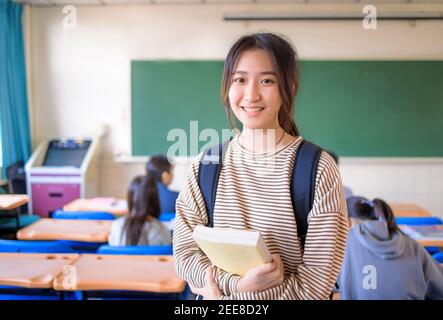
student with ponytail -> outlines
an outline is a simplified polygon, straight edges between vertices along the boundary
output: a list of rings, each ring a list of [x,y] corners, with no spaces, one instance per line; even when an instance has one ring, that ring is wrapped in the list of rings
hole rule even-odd
[[[197,225],[211,225],[205,200],[206,191],[202,189],[200,164],[204,165],[201,154],[193,163],[184,188],[177,199],[173,241],[176,271],[190,284],[193,292],[207,299],[328,299],[336,280],[343,260],[348,228],[346,207],[340,175],[336,164],[330,155],[321,150],[317,153],[314,190],[312,208],[306,215],[307,233],[298,233],[298,227],[305,224],[296,221],[301,213],[296,211],[291,196],[301,190],[293,187],[292,174],[297,153],[303,141],[294,119],[294,102],[300,82],[299,70],[295,51],[289,41],[273,33],[257,33],[241,37],[231,48],[225,60],[221,90],[222,98],[231,128],[239,121],[243,127],[231,140],[223,144],[227,146],[221,161],[216,193],[213,200],[212,221],[215,228],[253,229],[260,231],[273,257],[273,261],[252,269],[244,276],[232,274],[213,266],[195,242],[191,234]]]
[[[443,299],[443,270],[422,246],[414,240],[403,234],[396,224],[392,210],[386,202],[380,199],[369,200],[362,197],[353,196],[347,199],[347,203],[350,222],[352,227],[349,233],[344,261],[338,283],[340,294],[340,299],[364,300],[383,299],[407,300],[416,299],[420,300],[427,299]]]
[[[168,213],[175,212],[175,208],[176,200],[178,196],[178,192],[170,190],[168,187],[171,183],[173,179],[173,167],[166,156],[160,154],[151,156],[149,160],[146,164],[146,174],[154,180],[156,185],[160,208],[160,212],[163,213],[167,212]]]
[[[116,246],[153,245],[166,245],[171,244],[171,236],[169,230],[158,220],[160,213],[160,209],[155,176],[148,173],[146,176],[138,176],[133,179],[127,192],[128,216],[124,216],[114,221],[112,225],[110,235],[108,240],[109,245]]]

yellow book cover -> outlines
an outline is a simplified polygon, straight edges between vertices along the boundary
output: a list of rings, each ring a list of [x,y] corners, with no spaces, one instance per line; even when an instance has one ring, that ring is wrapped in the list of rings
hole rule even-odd
[[[199,224],[194,230],[193,235],[195,240],[201,249],[207,256],[210,260],[212,264],[228,272],[242,276],[251,269],[261,264],[267,263],[272,261],[271,255],[259,231],[230,229],[224,228],[209,228]]]

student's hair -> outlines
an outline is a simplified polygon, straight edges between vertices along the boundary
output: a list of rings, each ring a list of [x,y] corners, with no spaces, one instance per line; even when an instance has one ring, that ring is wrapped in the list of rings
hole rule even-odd
[[[171,164],[166,156],[162,155],[153,155],[155,156],[151,156],[149,160],[146,164],[146,175],[150,178],[154,179],[156,181],[161,182],[161,176],[163,172],[170,172],[172,168],[172,164]]]
[[[378,220],[381,216],[386,220],[390,236],[392,236],[394,233],[401,232],[400,228],[397,226],[393,212],[390,206],[383,200],[377,198],[371,201],[363,197],[357,196],[354,196],[347,198],[348,215],[352,218],[356,218],[362,220]]]
[[[234,116],[230,107],[229,94],[229,90],[231,85],[233,74],[238,63],[240,57],[245,51],[253,49],[262,49],[266,51],[275,69],[278,81],[279,90],[282,100],[282,104],[278,116],[278,120],[281,127],[288,133],[294,136],[299,136],[299,131],[294,120],[294,102],[297,92],[299,84],[299,68],[297,60],[297,53],[290,43],[281,36],[271,33],[254,33],[254,34],[242,36],[231,48],[225,60],[222,82],[221,96],[225,109],[229,123],[232,129],[236,128],[234,121]]]
[[[158,218],[160,214],[160,207],[158,194],[154,178],[147,176],[136,176],[131,182],[127,193],[128,215],[123,226],[123,230],[126,235],[126,245],[137,245],[139,241],[144,224],[147,219],[154,218]]]

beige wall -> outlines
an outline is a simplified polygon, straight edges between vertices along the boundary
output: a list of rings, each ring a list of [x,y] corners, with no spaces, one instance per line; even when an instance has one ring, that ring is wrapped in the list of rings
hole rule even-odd
[[[100,131],[103,125],[109,126],[110,130],[103,140],[99,186],[101,195],[122,197],[132,176],[143,171],[143,163],[132,161],[115,162],[113,155],[119,153],[130,154],[130,60],[135,59],[223,59],[234,40],[244,33],[261,30],[283,33],[294,42],[302,59],[443,59],[443,23],[427,21],[409,22],[378,22],[378,30],[364,30],[360,22],[225,22],[221,18],[225,11],[243,11],[252,5],[152,5],[146,6],[77,7],[78,23],[76,30],[65,30],[62,23],[63,19],[62,7],[32,7],[26,16],[28,27],[27,43],[30,85],[30,100],[33,146],[46,138],[57,136],[87,136]],[[344,181],[357,192],[370,196],[380,195],[390,201],[410,201],[417,202],[443,217],[443,201],[440,196],[443,192],[443,160],[394,162],[379,158],[376,163],[367,163],[365,159],[344,159],[341,165]],[[297,5],[259,6],[257,10],[285,11],[289,8],[304,10],[331,10],[330,6]],[[416,6],[378,6],[378,10],[419,9],[431,9],[443,11],[443,5]],[[187,168],[187,164],[178,164],[173,188],[179,189],[183,182]],[[340,10],[361,10],[362,5],[344,5]]]

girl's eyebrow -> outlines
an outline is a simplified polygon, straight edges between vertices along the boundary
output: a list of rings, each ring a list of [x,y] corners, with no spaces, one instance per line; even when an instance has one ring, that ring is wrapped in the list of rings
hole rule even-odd
[[[265,71],[258,73],[261,75],[272,75],[276,76],[276,73],[272,71]],[[234,74],[248,74],[248,72],[239,70],[234,72],[232,73]]]

